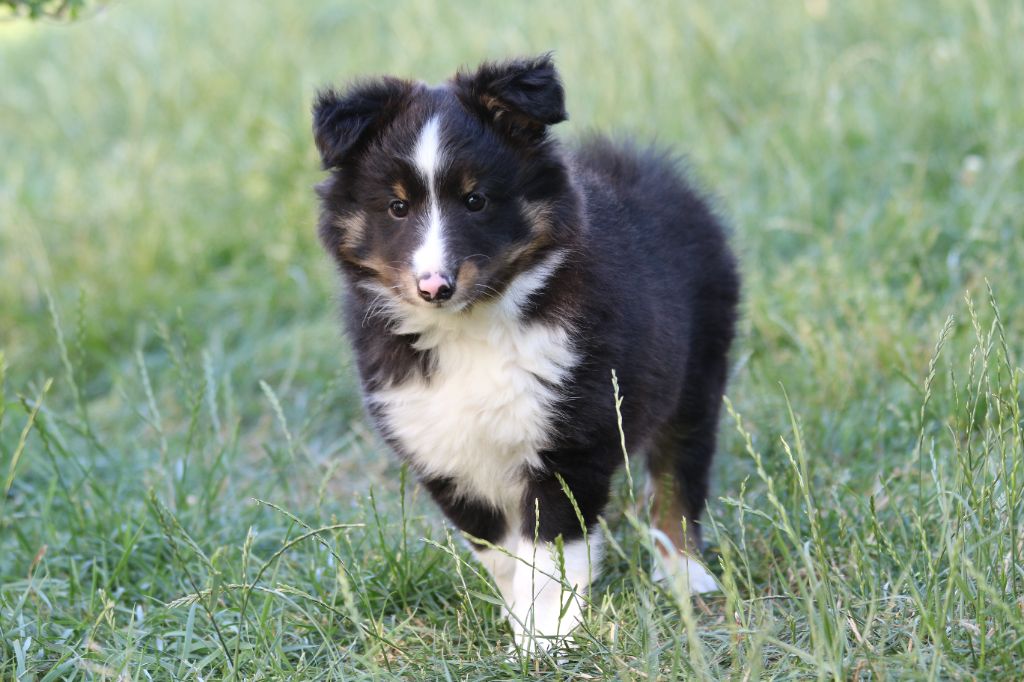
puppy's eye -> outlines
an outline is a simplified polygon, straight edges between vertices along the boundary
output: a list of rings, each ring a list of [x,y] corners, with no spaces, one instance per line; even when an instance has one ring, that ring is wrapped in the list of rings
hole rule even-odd
[[[476,192],[472,192],[463,197],[464,204],[469,211],[476,212],[484,208],[486,201],[485,197],[481,194]]]
[[[403,218],[408,215],[409,205],[407,202],[400,200],[392,200],[389,205],[389,213],[395,218]]]

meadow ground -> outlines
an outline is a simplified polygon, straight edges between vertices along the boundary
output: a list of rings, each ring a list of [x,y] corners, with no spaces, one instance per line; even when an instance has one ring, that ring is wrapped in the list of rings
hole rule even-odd
[[[72,24],[0,22],[0,676],[4,679],[500,679],[528,674],[548,679],[1015,679],[1024,665],[1024,426],[1021,415],[1024,347],[1024,4],[1016,0],[772,3],[538,2],[454,4],[384,0],[376,3],[114,2]],[[315,240],[313,185],[320,176],[309,132],[308,105],[315,86],[377,71],[440,81],[461,63],[554,49],[568,88],[569,122],[557,131],[567,141],[594,127],[658,141],[684,151],[729,218],[745,275],[745,301],[709,515],[707,560],[724,583],[724,593],[695,601],[650,585],[643,517],[623,479],[607,519],[614,541],[577,644],[563,659],[512,660],[494,592],[440,516],[379,445],[361,417],[349,355],[336,330],[334,273]]]

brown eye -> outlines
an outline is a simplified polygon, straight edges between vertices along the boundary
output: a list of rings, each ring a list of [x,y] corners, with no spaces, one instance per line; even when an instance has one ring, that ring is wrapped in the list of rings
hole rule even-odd
[[[464,204],[469,211],[476,212],[484,208],[486,201],[483,195],[476,192],[468,193],[464,198]]]
[[[392,200],[389,205],[389,212],[393,217],[399,219],[408,216],[409,206],[407,202],[400,200]]]

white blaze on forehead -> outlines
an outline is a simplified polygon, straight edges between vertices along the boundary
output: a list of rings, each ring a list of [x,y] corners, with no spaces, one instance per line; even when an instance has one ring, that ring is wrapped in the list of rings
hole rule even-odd
[[[435,115],[429,119],[421,130],[414,153],[414,160],[419,171],[432,186],[435,175],[440,164],[441,151],[440,146],[440,117]]]
[[[445,253],[441,214],[436,185],[436,177],[444,162],[440,138],[440,117],[434,114],[427,122],[421,130],[414,152],[413,160],[428,189],[427,222],[423,240],[413,255],[413,269],[416,276],[437,272],[443,272],[445,268]]]

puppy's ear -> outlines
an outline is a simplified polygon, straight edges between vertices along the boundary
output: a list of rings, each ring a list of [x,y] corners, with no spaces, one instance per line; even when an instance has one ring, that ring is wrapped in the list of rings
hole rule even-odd
[[[497,63],[484,63],[474,73],[460,71],[453,80],[458,96],[472,110],[513,139],[527,142],[543,140],[547,127],[566,120],[564,89],[549,53],[533,58],[526,58]]]
[[[413,86],[410,82],[394,78],[381,78],[356,83],[343,93],[331,88],[318,91],[314,100],[312,109],[314,138],[325,169],[337,168],[358,151],[387,125],[411,93]]]

